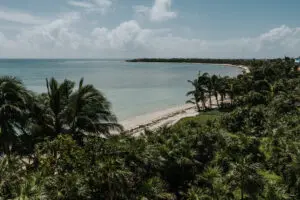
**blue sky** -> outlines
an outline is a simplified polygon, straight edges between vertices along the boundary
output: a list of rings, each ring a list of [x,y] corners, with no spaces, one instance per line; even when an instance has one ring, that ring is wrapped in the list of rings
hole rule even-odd
[[[255,57],[300,56],[300,51],[300,0],[267,0],[261,1],[229,0],[225,1],[221,0],[134,0],[58,0],[1,0],[0,9],[0,57],[56,58],[60,57],[77,58],[114,58],[137,57],[245,57],[250,58]]]

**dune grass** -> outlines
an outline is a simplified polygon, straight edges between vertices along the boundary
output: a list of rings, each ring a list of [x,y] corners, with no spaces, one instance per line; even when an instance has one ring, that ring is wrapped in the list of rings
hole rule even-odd
[[[211,110],[213,111],[200,112],[199,115],[198,115],[194,117],[189,117],[181,119],[176,125],[177,126],[178,126],[189,123],[206,124],[208,120],[213,121],[219,119],[222,115],[223,113],[217,110]]]

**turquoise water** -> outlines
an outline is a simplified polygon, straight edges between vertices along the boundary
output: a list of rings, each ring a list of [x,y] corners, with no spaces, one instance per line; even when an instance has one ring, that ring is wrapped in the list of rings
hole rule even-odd
[[[167,108],[185,103],[187,99],[185,95],[187,91],[191,88],[187,81],[189,79],[193,79],[197,75],[198,71],[206,72],[213,74],[235,76],[241,72],[241,69],[230,67],[216,65],[200,64],[172,63],[128,63],[121,60],[0,60],[0,75],[6,75],[15,76],[22,79],[26,86],[30,89],[36,92],[46,92],[45,78],[54,77],[60,81],[66,78],[78,82],[82,76],[86,83],[92,84],[103,92],[112,103],[114,111],[120,120]]]

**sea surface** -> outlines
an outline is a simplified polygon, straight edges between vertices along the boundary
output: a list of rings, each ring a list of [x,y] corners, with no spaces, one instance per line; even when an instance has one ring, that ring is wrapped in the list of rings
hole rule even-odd
[[[175,106],[184,104],[187,98],[184,94],[192,88],[186,80],[194,79],[199,71],[225,76],[235,76],[243,71],[239,68],[219,65],[176,63],[128,63],[123,60],[77,60],[55,59],[0,59],[0,76],[4,75],[15,76],[22,79],[27,88],[36,92],[46,92],[46,83],[45,79],[53,77],[60,81],[68,79],[78,82],[82,76],[86,84],[92,84],[97,88],[102,91],[112,104],[112,109],[121,121],[122,120]]]

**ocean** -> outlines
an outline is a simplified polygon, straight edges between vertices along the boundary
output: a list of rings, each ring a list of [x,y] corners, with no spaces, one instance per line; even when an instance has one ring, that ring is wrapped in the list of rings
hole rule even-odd
[[[185,95],[191,88],[190,84],[186,81],[194,79],[199,71],[225,76],[236,76],[242,72],[240,68],[218,65],[178,63],[129,63],[122,60],[89,60],[47,59],[0,59],[0,76],[4,75],[15,76],[23,80],[28,89],[37,92],[46,92],[46,83],[45,79],[53,77],[60,81],[67,79],[78,82],[82,76],[85,84],[92,84],[98,89],[103,92],[108,99],[112,104],[112,108],[119,120],[123,120],[148,113],[157,111],[175,106],[184,104],[187,99]]]

